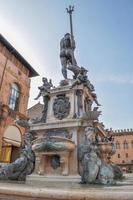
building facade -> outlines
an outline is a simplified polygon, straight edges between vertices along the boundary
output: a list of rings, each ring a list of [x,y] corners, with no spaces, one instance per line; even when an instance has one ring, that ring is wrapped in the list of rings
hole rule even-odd
[[[120,166],[123,170],[123,171],[128,172],[133,172],[133,129],[123,129],[125,130],[120,130],[112,131],[112,135],[116,146],[116,152],[112,157],[112,161]]]
[[[39,102],[38,103],[34,105],[30,108],[27,110],[27,115],[29,119],[41,118],[42,117],[42,113],[44,105]]]
[[[0,162],[11,162],[15,160],[18,156],[22,141],[22,136],[24,132],[24,129],[18,126],[15,122],[17,118],[21,119],[25,119],[27,114],[27,107],[29,95],[30,85],[30,78],[38,75],[37,73],[32,67],[19,53],[0,33],[0,148]]]

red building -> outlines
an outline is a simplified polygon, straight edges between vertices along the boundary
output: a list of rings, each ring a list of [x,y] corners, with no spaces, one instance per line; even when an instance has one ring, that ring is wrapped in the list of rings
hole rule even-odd
[[[32,67],[6,39],[0,34],[0,148],[0,162],[11,162],[15,160],[19,153],[19,148],[20,150],[22,140],[22,136],[24,132],[24,129],[15,124],[15,119],[18,118],[26,118],[27,112],[27,107],[29,95],[30,85],[30,78],[37,76],[38,74]]]
[[[123,129],[125,130],[120,130],[112,131],[112,136],[113,136],[116,147],[116,152],[112,157],[112,161],[120,166],[123,170],[123,171],[128,172],[133,172],[133,129]]]

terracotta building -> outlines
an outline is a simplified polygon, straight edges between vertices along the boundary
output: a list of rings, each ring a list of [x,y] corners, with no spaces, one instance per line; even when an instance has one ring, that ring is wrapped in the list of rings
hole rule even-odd
[[[19,153],[19,150],[21,146],[22,138],[22,134],[24,133],[24,129],[15,124],[15,119],[18,118],[26,118],[27,111],[27,107],[29,95],[30,85],[30,78],[38,75],[37,73],[32,67],[19,53],[0,33],[0,148],[0,162],[11,162],[15,160]]]
[[[112,136],[113,136],[116,147],[116,152],[112,157],[112,161],[120,166],[123,170],[123,171],[128,172],[133,172],[133,129],[123,129],[125,130],[120,130],[112,131]]]

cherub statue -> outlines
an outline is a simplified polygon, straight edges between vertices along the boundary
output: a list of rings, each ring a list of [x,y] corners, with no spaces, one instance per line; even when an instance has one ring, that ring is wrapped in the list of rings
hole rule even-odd
[[[41,95],[43,98],[44,107],[42,113],[42,118],[38,121],[41,121],[45,123],[46,121],[48,107],[48,103],[50,96],[49,97],[51,87],[53,87],[53,85],[51,80],[50,78],[49,83],[47,79],[48,78],[43,77],[42,79],[43,85],[37,88],[40,90],[40,91],[38,95],[35,99],[36,101]],[[38,122],[37,120],[36,124]]]
[[[92,94],[93,99],[97,106],[101,106],[102,105],[98,102],[96,93],[92,92],[91,94]]]
[[[43,77],[42,79],[43,85],[38,87],[38,88],[40,91],[38,95],[35,99],[36,100],[40,97],[42,96],[43,98],[43,102],[45,102],[45,98],[48,94],[49,96],[49,94],[51,87],[53,87],[52,81],[50,78],[49,83],[47,79],[48,78]]]
[[[75,81],[73,82],[72,87],[72,89],[75,85],[79,85],[83,83],[85,87],[86,86],[90,91],[94,91],[94,87],[88,79],[87,72],[89,71],[83,67],[81,67]]]

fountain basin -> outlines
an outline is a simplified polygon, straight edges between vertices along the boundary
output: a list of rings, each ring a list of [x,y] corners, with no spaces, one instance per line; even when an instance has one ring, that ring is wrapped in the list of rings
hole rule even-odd
[[[38,139],[33,141],[32,150],[36,152],[43,152],[48,151],[46,152],[53,151],[73,151],[75,148],[75,143],[69,139],[61,137],[52,136],[48,138],[38,138]]]

